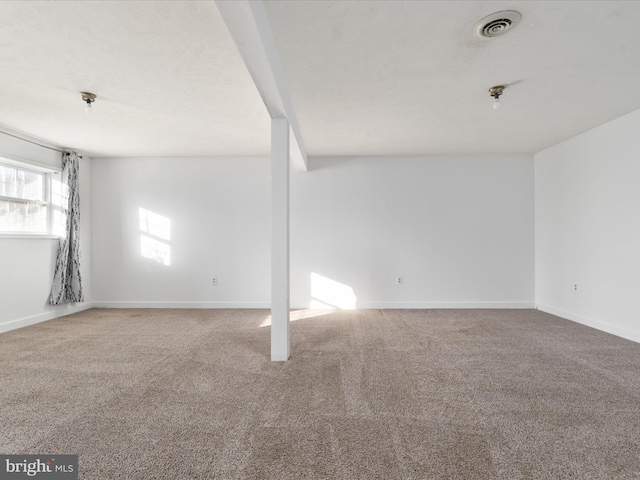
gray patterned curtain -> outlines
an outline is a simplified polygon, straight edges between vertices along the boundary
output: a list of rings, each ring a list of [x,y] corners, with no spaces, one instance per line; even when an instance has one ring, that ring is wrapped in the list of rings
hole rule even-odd
[[[63,161],[62,182],[66,185],[67,196],[63,201],[63,214],[66,218],[66,226],[64,236],[60,238],[54,277],[50,297],[50,304],[57,305],[84,301],[81,278],[80,265],[81,264],[79,238],[79,199],[78,182],[79,158],[76,152],[68,152],[63,154]]]

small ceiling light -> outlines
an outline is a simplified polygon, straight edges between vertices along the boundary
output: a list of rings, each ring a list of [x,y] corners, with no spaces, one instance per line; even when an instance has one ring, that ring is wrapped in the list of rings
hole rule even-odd
[[[82,100],[86,103],[85,107],[85,111],[89,116],[92,112],[92,104],[96,99],[96,95],[92,93],[86,92],[80,92],[81,94]]]
[[[503,94],[505,87],[506,86],[500,85],[499,86],[495,86],[490,88],[489,91],[490,95],[494,98],[493,107],[495,110],[499,109],[501,105],[499,97]]]

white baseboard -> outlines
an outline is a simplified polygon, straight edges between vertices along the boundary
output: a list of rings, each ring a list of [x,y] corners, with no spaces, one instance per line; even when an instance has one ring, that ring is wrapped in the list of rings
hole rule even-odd
[[[365,309],[371,308],[376,309],[533,309],[536,305],[532,302],[493,301],[485,301],[467,302],[463,301],[457,302],[421,302],[375,302],[358,304],[358,308]]]
[[[413,302],[403,302],[358,302],[355,309],[531,309],[535,308],[535,302],[513,301],[497,301],[461,302],[423,302],[419,301]],[[291,309],[309,309],[309,305],[302,306],[296,305]]]
[[[93,306],[91,302],[79,303],[52,307],[52,310],[31,316],[0,323],[0,333],[2,333],[28,326],[68,315],[92,308]]]
[[[270,309],[270,303],[266,302],[244,302],[240,301],[234,302],[220,302],[180,301],[158,302],[152,301],[94,301],[91,308],[141,308],[160,309],[164,308],[183,309]]]
[[[547,305],[538,303],[536,304],[536,308],[541,311],[578,323],[618,336],[629,340],[640,343],[640,331],[630,330],[604,321],[598,320],[580,315],[561,309]]]

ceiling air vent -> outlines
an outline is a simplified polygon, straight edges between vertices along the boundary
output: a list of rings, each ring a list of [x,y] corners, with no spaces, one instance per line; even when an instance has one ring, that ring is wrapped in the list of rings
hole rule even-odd
[[[521,19],[521,15],[517,11],[509,10],[497,12],[481,19],[475,26],[474,31],[478,36],[491,38],[502,35],[517,25]]]

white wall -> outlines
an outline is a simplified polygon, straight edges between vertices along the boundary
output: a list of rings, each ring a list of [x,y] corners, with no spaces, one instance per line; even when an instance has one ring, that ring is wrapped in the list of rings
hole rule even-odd
[[[91,245],[90,190],[91,162],[89,158],[84,158],[80,164],[80,178],[81,220],[80,241],[83,254],[82,276],[85,302],[80,304],[57,306],[48,305],[48,301],[55,265],[58,242],[58,238],[12,237],[0,235],[0,332],[6,331],[75,312],[89,307],[91,299]],[[5,135],[0,134],[0,156],[31,163],[44,167],[61,169],[61,154]]]
[[[363,308],[495,307],[534,307],[533,157],[529,155],[470,155],[460,156],[341,158],[311,160],[311,172],[293,173],[291,281],[293,307],[328,305]],[[403,285],[395,284],[397,275],[403,278]]]
[[[533,167],[531,155],[404,158],[354,158],[312,161],[310,172],[292,172],[291,279],[292,307],[313,307],[312,294],[325,303],[347,308],[461,306],[533,307]],[[176,159],[106,158],[93,160],[93,261],[95,306],[182,307],[269,307],[270,294],[270,162],[268,158],[188,158]],[[141,255],[140,207],[171,220],[170,265]],[[395,276],[403,275],[404,285],[396,286]],[[219,277],[217,287],[210,284],[213,275]],[[357,300],[348,305],[351,289]]]
[[[96,158],[93,163],[93,236],[94,306],[113,307],[269,307],[270,297],[270,162],[268,158],[239,158]],[[145,235],[140,229],[140,208],[170,220],[170,234],[167,239],[153,237],[171,249],[169,265],[160,259],[144,258],[140,242]],[[217,276],[218,286],[212,286],[211,278]]]
[[[637,299],[640,291],[640,138],[640,111],[636,111],[541,152],[535,155],[536,303],[542,310],[640,342],[640,328]]]

